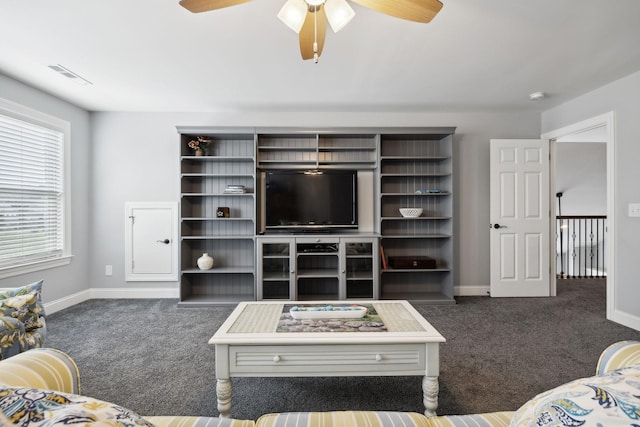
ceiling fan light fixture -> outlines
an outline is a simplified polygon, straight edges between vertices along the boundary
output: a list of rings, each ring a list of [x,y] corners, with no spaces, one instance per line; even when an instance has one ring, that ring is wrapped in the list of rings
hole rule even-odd
[[[302,27],[305,21],[308,8],[306,2],[303,0],[287,0],[287,1],[278,13],[277,17],[296,33],[300,33]]]
[[[334,32],[337,32],[345,26],[355,15],[354,11],[345,0],[326,0],[324,6],[328,22]]]

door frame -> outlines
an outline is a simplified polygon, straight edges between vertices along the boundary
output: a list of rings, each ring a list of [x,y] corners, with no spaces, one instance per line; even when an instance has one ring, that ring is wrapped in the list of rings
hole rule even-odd
[[[589,130],[598,127],[605,126],[607,135],[606,148],[606,176],[607,206],[607,231],[608,249],[606,253],[607,276],[606,281],[606,316],[607,320],[613,320],[615,308],[615,259],[614,252],[616,247],[615,242],[615,173],[615,112],[610,112],[597,116],[542,134],[541,138],[550,140],[550,188],[554,191],[550,191],[550,206],[554,206],[553,212],[555,213],[555,172],[556,162],[555,149],[556,139],[573,134]],[[550,239],[551,295],[555,296],[557,292],[556,279],[557,275],[555,257],[555,239]],[[550,215],[550,237],[555,234],[555,215]]]

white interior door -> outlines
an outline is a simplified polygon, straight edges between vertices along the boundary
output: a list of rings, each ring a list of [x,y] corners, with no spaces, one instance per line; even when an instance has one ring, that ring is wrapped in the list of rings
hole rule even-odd
[[[126,281],[170,281],[177,280],[177,207],[175,203],[131,202],[126,205],[127,236],[126,240],[127,244],[126,256]]]
[[[490,229],[491,272],[490,294],[494,297],[537,297],[550,295],[549,240],[549,222],[550,218],[549,201],[549,140],[491,140],[490,151]]]

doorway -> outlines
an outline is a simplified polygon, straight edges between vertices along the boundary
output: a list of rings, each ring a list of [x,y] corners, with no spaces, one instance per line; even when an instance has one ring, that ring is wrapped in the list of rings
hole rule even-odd
[[[551,140],[551,176],[550,185],[552,189],[556,189],[556,154],[557,144],[569,140],[586,140],[590,138],[604,139],[606,146],[606,206],[607,226],[607,249],[605,263],[607,267],[606,292],[606,318],[613,321],[615,286],[615,263],[614,251],[615,247],[614,218],[614,164],[615,160],[614,153],[615,144],[614,131],[614,113],[610,112],[599,116],[595,117],[543,134],[542,138]],[[551,295],[556,295],[557,291],[556,275],[557,276],[555,257],[556,258],[555,239],[550,239],[552,242],[550,246],[550,263],[552,270]],[[551,237],[556,233],[555,217],[558,212],[552,212],[549,232]],[[556,197],[556,192],[552,191],[550,203],[557,208]]]

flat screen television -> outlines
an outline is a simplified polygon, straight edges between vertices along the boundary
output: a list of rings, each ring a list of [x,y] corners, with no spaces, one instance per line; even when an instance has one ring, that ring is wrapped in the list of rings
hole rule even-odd
[[[358,227],[357,184],[357,171],[350,170],[303,171],[299,170],[270,170],[266,172],[265,185],[265,226],[266,230],[315,231],[328,231],[340,229],[352,229]]]

